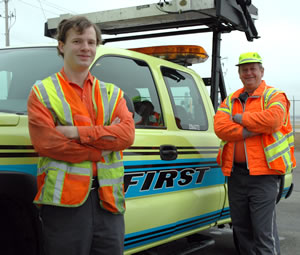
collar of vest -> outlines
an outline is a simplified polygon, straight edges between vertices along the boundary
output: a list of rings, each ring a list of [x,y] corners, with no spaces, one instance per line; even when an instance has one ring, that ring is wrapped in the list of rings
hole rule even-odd
[[[261,84],[259,86],[254,92],[251,96],[263,96],[263,94],[266,88],[270,88],[272,86],[267,86],[264,80],[262,80]],[[245,92],[245,88],[243,87],[244,88],[239,89],[233,93],[232,98],[233,99],[238,98],[241,93]]]

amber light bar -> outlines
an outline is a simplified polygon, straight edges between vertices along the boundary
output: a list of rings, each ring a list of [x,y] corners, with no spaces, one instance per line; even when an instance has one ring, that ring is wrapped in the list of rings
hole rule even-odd
[[[194,45],[170,45],[168,46],[158,46],[138,48],[134,48],[128,49],[134,51],[135,51],[156,57],[177,63],[185,65],[190,65],[198,63],[202,63],[208,59],[208,55],[206,51],[205,51],[203,47]]]

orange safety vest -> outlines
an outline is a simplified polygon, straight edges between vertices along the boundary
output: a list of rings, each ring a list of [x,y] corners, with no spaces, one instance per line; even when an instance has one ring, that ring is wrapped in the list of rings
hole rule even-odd
[[[88,197],[92,182],[92,162],[86,161],[79,163],[71,163],[57,160],[47,157],[40,157],[38,164],[38,192],[35,198],[34,202],[38,204],[45,204],[68,207],[74,207],[82,205]],[[77,94],[60,73],[56,73],[33,86],[33,90],[42,104],[49,109],[52,114],[54,119],[61,125],[73,126],[91,126],[90,116],[86,107],[79,98]],[[97,162],[97,174],[99,185],[99,191],[100,205],[105,209],[114,213],[124,213],[125,209],[123,153],[121,152],[114,152]],[[93,104],[96,114],[96,125],[109,125],[114,118],[115,110],[118,103],[123,96],[123,92],[118,88],[112,84],[105,83],[101,82],[95,78],[92,89],[93,100]],[[75,115],[86,116],[79,121],[74,118]],[[86,122],[81,120],[86,118]]]
[[[286,113],[286,118],[282,127],[276,132],[272,134],[265,134],[248,138],[245,142],[248,162],[247,162],[250,173],[255,175],[274,174],[284,174],[289,172],[296,167],[296,162],[294,154],[294,139],[292,127],[289,114],[289,102],[287,98],[286,99],[288,103],[287,109],[279,102],[270,103],[272,97],[280,93],[284,94],[286,96],[283,92],[266,85],[263,81],[263,85],[259,89],[264,91],[259,95],[250,96],[251,100],[251,111],[261,111],[269,108],[276,104],[277,105],[283,108]],[[233,164],[234,147],[234,142],[221,141],[219,152],[217,158],[218,165],[220,165],[225,176],[229,176],[231,172]],[[238,113],[236,105],[239,96],[243,89],[241,89],[228,96],[220,106],[218,110],[230,115],[231,117]]]

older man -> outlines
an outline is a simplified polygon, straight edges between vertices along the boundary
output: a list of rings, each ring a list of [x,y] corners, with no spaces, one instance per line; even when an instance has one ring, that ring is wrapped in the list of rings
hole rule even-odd
[[[255,255],[280,254],[279,240],[276,225],[275,208],[279,187],[279,176],[291,171],[296,165],[294,154],[294,141],[292,127],[290,123],[289,108],[290,104],[284,92],[267,85],[263,79],[264,69],[260,55],[255,52],[248,52],[240,55],[238,66],[239,77],[243,84],[242,88],[229,95],[220,106],[215,116],[214,128],[218,137],[222,140],[217,160],[221,167],[224,175],[228,177],[228,190],[231,216],[240,254]]]

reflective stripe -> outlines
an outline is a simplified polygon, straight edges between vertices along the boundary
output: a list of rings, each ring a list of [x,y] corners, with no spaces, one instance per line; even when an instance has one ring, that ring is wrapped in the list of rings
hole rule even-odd
[[[45,104],[48,109],[52,109],[48,95],[45,88],[44,84],[42,82],[37,85],[42,96],[43,100]]]
[[[64,182],[65,174],[63,171],[58,171],[57,177],[56,179],[54,192],[53,197],[53,202],[56,203],[60,203],[62,192]]]
[[[227,143],[227,141],[225,141],[221,140],[219,149],[220,157],[220,163],[222,166],[222,156],[224,147]]]
[[[42,200],[43,200],[45,192],[46,192],[45,189],[45,185],[43,185],[40,195],[41,196],[37,199],[41,201]],[[48,177],[46,174],[44,181],[45,182],[47,182]]]
[[[42,97],[41,100],[51,113],[53,117],[54,121],[59,121],[59,119],[56,114],[50,103],[49,97],[46,91],[45,86],[41,80],[37,85],[36,83],[36,88],[40,93]],[[39,94],[38,96],[37,94],[38,98],[40,98]]]
[[[124,204],[124,198],[119,195],[123,193],[124,192],[120,189],[122,189],[123,185],[113,185],[113,193],[115,200],[116,208],[117,208],[119,212],[123,212],[125,211]]]
[[[108,124],[109,118],[109,110],[108,112],[109,106],[108,97],[107,93],[107,89],[105,83],[100,81],[101,96],[104,109],[103,113],[104,115],[104,125]]]
[[[109,104],[110,114],[110,119],[112,118],[112,114],[114,111],[115,105],[118,98],[118,97],[120,90],[118,88],[114,86],[114,89],[110,98]]]
[[[110,186],[119,184],[124,182],[124,180],[123,175],[122,177],[111,179],[99,179],[99,186],[101,187],[106,186]]]
[[[95,88],[97,80],[98,79],[94,79],[92,87],[92,99],[93,105],[95,112],[95,116],[99,115],[98,114],[98,109],[95,99]]]
[[[220,107],[219,106],[218,111],[226,112],[224,113],[230,114],[230,109],[223,107],[224,108]]]
[[[287,139],[288,139],[289,147],[294,147],[294,138],[293,131],[292,131],[286,135]]]
[[[106,163],[109,162],[109,155],[107,155],[103,157]],[[98,165],[98,164],[97,163],[97,165]]]
[[[274,102],[270,104],[265,108],[268,109],[273,106],[276,105],[280,106],[285,113],[285,109],[286,110],[282,103],[278,102]]]
[[[115,154],[118,160],[121,160],[122,159],[121,154],[121,153],[122,152],[118,151],[116,152],[115,153]]]
[[[72,114],[71,112],[69,103],[67,102],[65,98],[61,87],[59,84],[58,79],[56,75],[57,74],[55,74],[51,76],[51,79],[53,83],[56,90],[57,95],[61,101],[63,107],[64,117],[67,124],[67,125],[72,126],[73,124],[73,119],[71,114]]]
[[[287,163],[290,162],[291,162],[291,155],[290,150],[288,151],[287,155],[285,155],[283,155],[283,160],[286,167],[286,171],[290,168],[292,164]],[[287,160],[287,156],[288,155],[288,158]]]
[[[267,158],[268,162],[271,162],[276,159],[282,156],[286,153],[289,152],[289,148],[285,148],[284,150],[281,150],[275,154],[271,153],[274,155],[271,157],[269,157]]]
[[[111,169],[118,168],[123,166],[123,162],[121,161],[117,161],[119,162],[115,162],[108,164],[104,164],[100,162],[97,163],[97,167],[99,168],[106,169]]]
[[[45,165],[41,166],[38,168],[38,172],[41,173],[50,168],[55,169],[60,169],[72,174],[90,175],[90,167],[87,167],[85,168],[72,165],[69,165],[68,163],[53,161],[51,161]]]
[[[264,101],[264,109],[267,109],[272,105],[277,103],[281,105],[281,106],[284,111],[286,110],[284,106],[280,103],[279,102],[275,102],[270,105],[268,105],[269,102],[273,96],[280,93],[284,93],[284,92],[279,90],[275,88],[269,88],[267,89],[266,89],[263,95]]]

